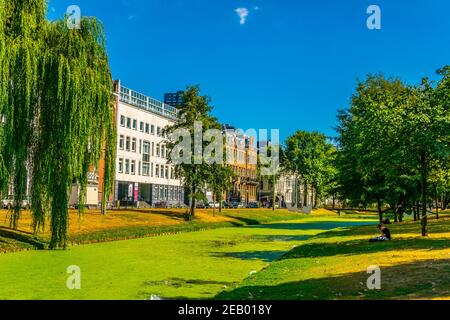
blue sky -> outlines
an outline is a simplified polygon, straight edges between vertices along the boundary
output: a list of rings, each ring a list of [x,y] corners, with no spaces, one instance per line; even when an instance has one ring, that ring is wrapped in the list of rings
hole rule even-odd
[[[321,131],[330,136],[335,136],[336,110],[347,107],[357,79],[369,73],[383,73],[388,76],[397,76],[410,83],[418,83],[423,76],[433,77],[435,70],[450,62],[450,2],[446,0],[319,0],[313,1],[297,0],[90,0],[50,0],[48,17],[54,19],[63,16],[68,6],[74,3],[80,7],[83,15],[97,17],[104,23],[113,76],[135,90],[162,100],[164,93],[183,89],[189,84],[200,84],[203,92],[211,96],[215,114],[222,123],[229,123],[241,128],[279,128],[282,139],[300,129]],[[366,27],[367,7],[374,3],[381,8],[382,30],[370,30]],[[238,15],[237,8],[242,13],[249,12],[243,21]]]

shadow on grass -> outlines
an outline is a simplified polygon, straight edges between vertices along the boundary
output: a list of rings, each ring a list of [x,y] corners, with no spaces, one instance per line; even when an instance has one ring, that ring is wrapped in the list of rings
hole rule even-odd
[[[220,293],[213,299],[222,300],[320,300],[345,299],[426,299],[446,297],[450,296],[450,277],[444,275],[450,274],[450,258],[440,260],[427,260],[381,268],[382,275],[381,280],[381,290],[368,290],[367,285],[368,275],[365,270],[355,273],[317,279],[311,279],[274,285],[257,285],[243,286],[233,290]]]
[[[375,236],[379,234],[379,232],[376,227],[378,223],[373,223],[373,225],[363,225],[359,228],[343,228],[336,230],[331,231],[318,235],[317,238],[329,238],[338,236],[342,237],[347,236],[367,236],[368,239]],[[399,223],[388,225],[394,238],[396,234],[403,234],[407,233],[421,235],[421,225],[419,221],[415,222],[409,221],[410,222]],[[437,221],[435,220],[430,221],[428,228],[428,234],[450,233],[450,224],[448,219],[442,219]]]
[[[139,209],[130,209],[129,211],[140,213],[142,213],[152,215],[162,215],[174,220],[184,221],[185,220],[184,213],[167,210],[156,211]]]
[[[415,250],[419,249],[434,250],[444,249],[449,247],[449,242],[448,238],[434,238],[432,239],[422,238],[420,239],[401,239],[383,242],[369,243],[368,240],[354,240],[330,243],[325,243],[321,242],[311,243],[301,245],[284,255],[280,260],[302,258],[309,258],[328,257],[338,255],[354,255],[381,252],[405,250]]]
[[[271,262],[278,259],[286,252],[284,251],[244,251],[242,252],[215,252],[211,254],[211,256],[221,258],[234,258],[244,260],[259,260],[265,262]]]
[[[45,247],[44,243],[37,239],[32,236],[32,234],[24,232],[18,231],[8,228],[4,227],[0,227],[0,237],[2,237],[6,239],[10,239],[31,245],[35,248],[38,249],[44,249]]]
[[[365,222],[328,222],[324,222],[304,223],[274,223],[263,225],[250,226],[253,228],[272,229],[279,230],[330,230],[343,227],[366,226],[371,223]]]
[[[256,241],[263,242],[281,242],[300,241],[305,241],[311,238],[313,236],[309,235],[255,235],[254,238],[258,240]]]

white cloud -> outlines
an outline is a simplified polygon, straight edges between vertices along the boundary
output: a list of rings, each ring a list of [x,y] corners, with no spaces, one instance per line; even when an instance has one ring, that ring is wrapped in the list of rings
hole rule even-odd
[[[239,17],[240,19],[240,24],[243,25],[246,23],[246,20],[249,14],[249,10],[246,8],[236,8],[235,11]]]

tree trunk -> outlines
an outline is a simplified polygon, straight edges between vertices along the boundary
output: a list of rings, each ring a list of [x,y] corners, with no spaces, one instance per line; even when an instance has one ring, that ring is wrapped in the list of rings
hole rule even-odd
[[[437,188],[437,184],[435,187],[435,198],[436,214],[436,219],[439,220],[439,211],[438,207],[439,199],[438,199],[439,197]]]
[[[426,164],[426,160],[424,155],[422,155],[421,160],[422,164],[421,177],[421,187],[422,215],[422,219],[421,223],[422,227],[422,235],[423,237],[427,236],[427,179]]]
[[[447,209],[448,201],[448,193],[446,192],[444,192],[443,197],[443,210],[446,210]]]
[[[190,219],[194,218],[195,216],[196,201],[195,197],[196,191],[195,185],[191,186],[192,198],[191,202]]]
[[[213,217],[215,217],[216,210],[215,206],[216,200],[216,194],[217,193],[213,192]]]
[[[307,206],[308,196],[308,185],[306,181],[304,183],[304,189],[303,206],[301,207],[305,207]]]
[[[297,177],[295,177],[294,184],[295,184],[294,187],[295,194],[294,198],[295,204],[295,208],[298,208],[298,182]]]
[[[273,197],[272,210],[275,211],[276,195],[276,189],[275,191],[276,186],[275,184],[276,178],[274,174],[273,177]]]
[[[398,216],[397,207],[395,204],[393,208],[394,218],[394,223],[398,223]]]
[[[107,214],[106,201],[107,203],[106,199],[106,196],[104,191],[103,189],[102,196],[101,209],[101,213],[102,215],[106,215]]]
[[[377,199],[377,205],[379,217],[380,224],[381,223],[383,222],[383,217],[382,206],[381,199]]]

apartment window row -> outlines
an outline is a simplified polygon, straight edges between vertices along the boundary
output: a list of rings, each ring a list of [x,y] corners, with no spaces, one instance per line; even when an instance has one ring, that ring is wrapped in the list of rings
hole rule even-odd
[[[137,152],[137,139],[128,136],[120,135],[119,140],[119,149],[133,152]]]
[[[155,185],[154,188],[154,192],[155,200],[166,201],[183,201],[183,189],[184,188],[175,186],[159,185]]]
[[[159,137],[166,137],[166,136],[163,131],[163,128],[157,126],[155,127],[154,125],[140,121],[139,124],[139,131],[148,134],[155,135],[155,134]],[[137,132],[138,128],[138,121],[135,119],[130,118],[122,115],[120,118],[120,123],[121,127],[125,127],[129,129],[136,130]]]
[[[119,158],[118,163],[118,172],[120,173],[132,175],[147,176],[158,178],[163,178],[169,180],[176,180],[175,171],[173,167],[166,165],[150,163],[144,158],[142,162],[134,160]]]
[[[146,155],[149,157],[154,156],[166,159],[170,158],[169,157],[169,149],[163,144],[156,144],[153,142],[146,141],[141,139],[137,140],[137,138],[130,137],[128,136],[120,135],[119,140],[119,149],[122,150],[129,151],[137,153]]]

